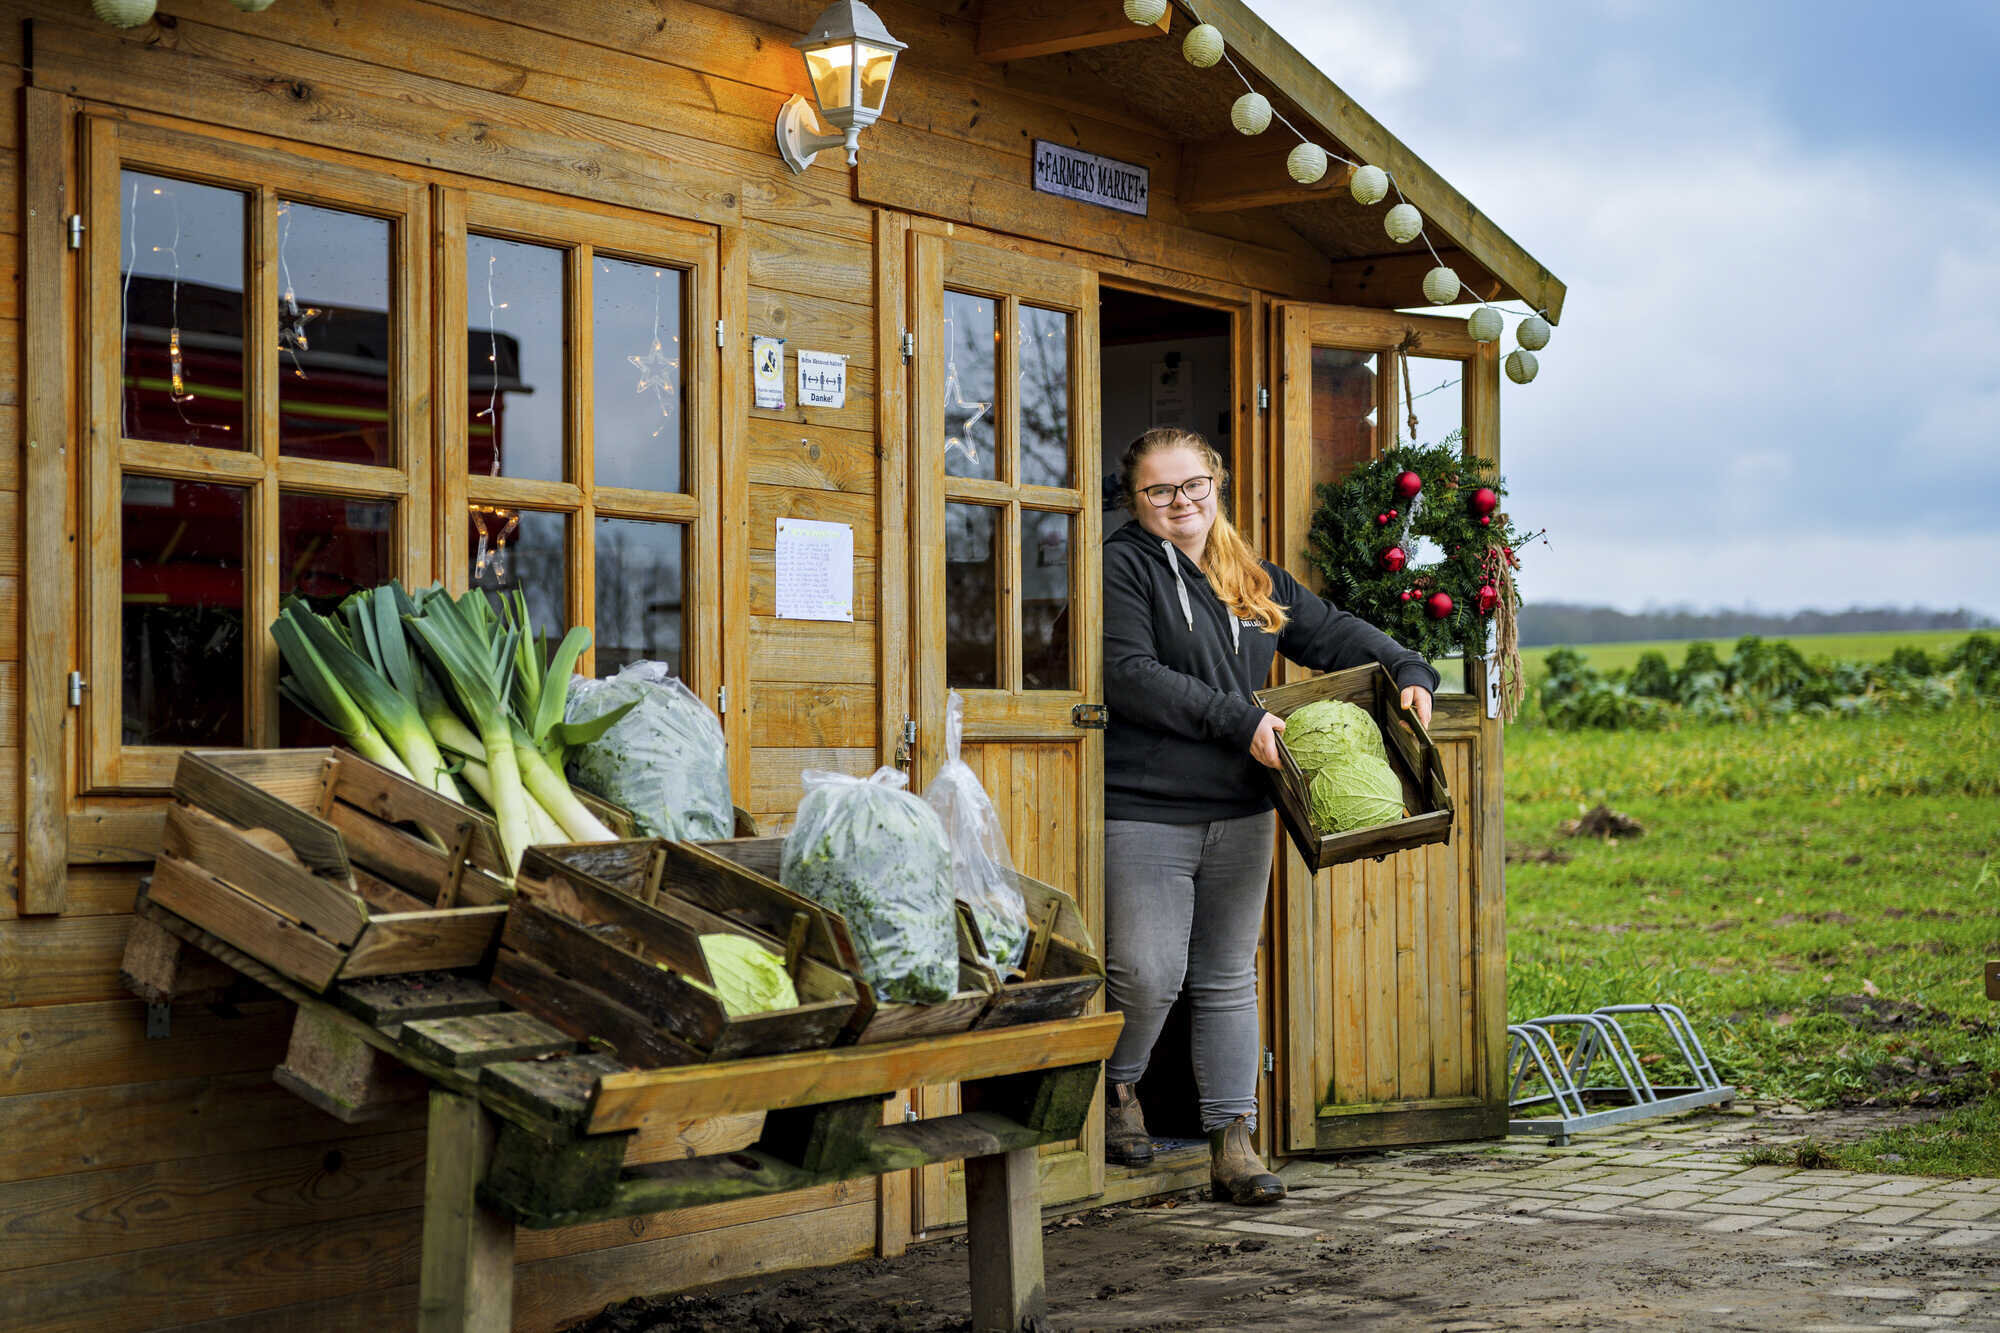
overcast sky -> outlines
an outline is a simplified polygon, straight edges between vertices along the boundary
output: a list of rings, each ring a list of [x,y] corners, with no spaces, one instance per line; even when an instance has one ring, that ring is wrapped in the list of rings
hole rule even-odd
[[[1551,545],[1525,553],[1525,595],[1636,608],[1674,603],[1780,608],[1919,604],[2000,611],[2000,4],[1970,0],[1908,4],[1740,0],[1530,0],[1478,6],[1426,0],[1257,0],[1256,11],[1567,285],[1566,309],[1532,386],[1503,386],[1503,461],[1516,520],[1550,529]]]

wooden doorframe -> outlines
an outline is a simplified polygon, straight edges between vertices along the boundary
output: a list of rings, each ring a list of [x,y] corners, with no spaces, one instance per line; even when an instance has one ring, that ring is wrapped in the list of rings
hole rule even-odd
[[[1468,696],[1440,700],[1433,737],[1471,746],[1468,789],[1453,792],[1463,814],[1454,834],[1471,878],[1472,1049],[1463,1052],[1475,1086],[1470,1096],[1375,1104],[1346,1115],[1322,1118],[1315,1054],[1332,1037],[1334,959],[1315,956],[1317,913],[1331,909],[1326,890],[1286,840],[1281,840],[1273,915],[1281,1001],[1278,1120],[1281,1151],[1298,1153],[1487,1136],[1505,1132],[1505,990],[1501,726],[1484,715],[1483,665],[1472,664]],[[1464,419],[1466,454],[1499,462],[1498,345],[1474,342],[1458,319],[1294,303],[1270,306],[1270,361],[1277,383],[1270,433],[1272,486],[1269,496],[1270,558],[1281,564],[1302,559],[1315,502],[1311,448],[1312,396],[1311,347],[1340,346],[1375,352],[1380,358],[1375,408],[1383,439],[1394,439],[1401,370],[1393,353],[1412,334],[1422,339],[1416,354],[1460,360],[1465,366]],[[1312,673],[1281,660],[1277,673],[1286,682]],[[1308,435],[1303,446],[1287,447],[1290,423]]]

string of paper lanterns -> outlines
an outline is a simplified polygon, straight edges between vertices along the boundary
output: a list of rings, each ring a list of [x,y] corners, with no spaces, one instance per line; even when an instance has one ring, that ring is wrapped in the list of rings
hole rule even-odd
[[[1424,298],[1434,305],[1452,304],[1470,294],[1479,306],[1467,317],[1467,334],[1481,343],[1497,343],[1504,335],[1506,311],[1469,292],[1453,268],[1445,264],[1427,234],[1421,211],[1405,199],[1392,175],[1382,168],[1332,154],[1297,129],[1254,87],[1230,55],[1219,29],[1201,19],[1189,0],[1179,0],[1195,23],[1182,40],[1182,54],[1191,66],[1204,69],[1227,63],[1246,90],[1231,106],[1230,123],[1241,135],[1254,136],[1265,132],[1275,119],[1301,141],[1287,154],[1286,168],[1293,181],[1310,186],[1324,178],[1334,159],[1353,168],[1348,190],[1356,203],[1369,208],[1395,194],[1396,202],[1384,213],[1384,231],[1398,245],[1421,239],[1435,263],[1420,283]],[[1516,330],[1517,348],[1506,356],[1502,366],[1510,379],[1524,385],[1534,380],[1540,368],[1535,354],[1547,346],[1552,329],[1541,310],[1523,316]],[[1124,0],[1123,11],[1131,23],[1155,27],[1167,14],[1173,0]]]
[[[157,10],[157,0],[91,0],[92,13],[99,20],[122,29],[138,27],[152,20]],[[241,11],[251,13],[260,13],[270,8],[276,0],[231,0],[232,5]]]

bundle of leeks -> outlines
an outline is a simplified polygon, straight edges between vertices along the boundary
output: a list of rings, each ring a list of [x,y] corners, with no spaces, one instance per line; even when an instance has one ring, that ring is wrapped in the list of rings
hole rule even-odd
[[[496,609],[486,593],[475,590],[457,598],[435,585],[413,595],[393,582],[349,595],[334,616],[322,616],[297,597],[288,600],[271,628],[288,672],[279,682],[280,694],[323,723],[359,754],[454,800],[468,804],[461,778],[494,815],[510,869],[535,843],[607,841],[616,836],[581,804],[564,778],[564,751],[594,739],[624,715],[625,708],[574,726],[563,721],[568,682],[590,638],[589,629],[572,628],[551,655],[545,637],[536,640],[523,596],[517,591]]]

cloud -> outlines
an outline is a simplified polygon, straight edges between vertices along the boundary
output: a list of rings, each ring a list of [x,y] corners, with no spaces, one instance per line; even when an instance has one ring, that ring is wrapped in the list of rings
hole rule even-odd
[[[1783,75],[1746,79],[1766,16],[1633,3],[1614,10],[1342,6],[1336,13],[1296,0],[1271,0],[1259,9],[1334,79],[1569,285],[1566,311],[1533,385],[1503,391],[1503,453],[1515,514],[1558,539],[1531,556],[1523,587],[1531,595],[1636,607],[1649,603],[1845,606],[1854,600],[1965,604],[2000,615],[2000,447],[2000,181],[1986,151],[1950,152],[1919,115],[1866,138],[1828,133],[1814,113],[1818,92]],[[1829,50],[1827,78],[1864,52],[1842,33],[1809,38]],[[1925,41],[1868,24],[1869,41]]]

